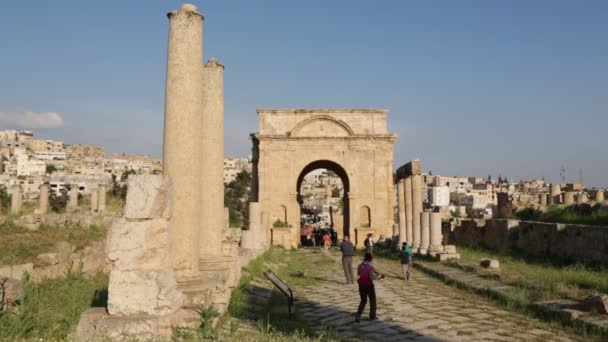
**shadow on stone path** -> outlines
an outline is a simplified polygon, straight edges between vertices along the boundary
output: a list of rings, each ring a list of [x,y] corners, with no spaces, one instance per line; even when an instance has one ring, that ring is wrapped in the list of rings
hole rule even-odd
[[[297,301],[296,306],[297,313],[308,321],[316,322],[320,325],[324,324],[335,331],[338,338],[345,340],[368,341],[582,341],[582,338],[560,328],[518,313],[510,312],[486,299],[449,286],[420,272],[413,271],[413,277],[408,283],[404,280],[397,261],[375,260],[376,267],[379,271],[386,274],[387,278],[375,282],[378,304],[378,321],[363,320],[359,323],[354,323],[354,315],[359,299],[357,285],[343,285],[344,279],[339,253],[332,251],[329,255],[336,260],[333,265],[320,265],[317,273],[302,275],[319,281],[315,286],[292,286]],[[297,253],[313,262],[322,255],[321,251],[309,249],[300,249]],[[368,315],[369,303],[363,315]],[[353,264],[360,262],[357,256]]]

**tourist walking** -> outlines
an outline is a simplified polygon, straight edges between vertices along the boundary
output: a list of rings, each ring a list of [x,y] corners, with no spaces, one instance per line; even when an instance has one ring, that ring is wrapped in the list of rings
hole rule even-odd
[[[354,284],[354,279],[352,267],[352,259],[354,255],[354,246],[350,241],[348,235],[345,235],[341,244],[340,249],[342,253],[342,263],[345,276],[346,280],[345,284]]]
[[[366,252],[363,262],[357,267],[360,301],[354,322],[360,322],[360,319],[369,298],[370,304],[370,320],[374,320],[377,319],[376,312],[376,295],[373,280],[384,278],[384,275],[376,272],[372,262],[372,254]]]
[[[400,252],[400,260],[403,270],[404,274],[404,278],[406,281],[410,279],[409,264],[410,266],[411,258],[411,249],[408,249],[406,242],[403,242]]]
[[[331,238],[327,232],[323,235],[323,239],[324,251],[327,252],[331,244]]]
[[[373,235],[372,233],[368,233],[366,238],[364,241],[364,247],[366,248],[366,252],[372,255],[373,255]]]

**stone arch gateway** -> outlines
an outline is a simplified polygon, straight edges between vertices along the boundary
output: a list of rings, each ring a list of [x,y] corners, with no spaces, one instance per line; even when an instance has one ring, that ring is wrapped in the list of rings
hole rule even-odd
[[[297,185],[305,170],[324,167],[323,163],[339,166],[349,183],[344,197],[348,200],[348,217],[344,221],[349,223],[348,232],[354,242],[361,246],[364,235],[371,231],[377,236],[392,237],[394,192],[393,183],[393,151],[397,135],[387,132],[387,110],[373,109],[258,109],[259,132],[251,134],[253,146],[253,172],[252,201],[259,202],[261,211],[271,214],[275,208],[282,206],[286,208],[287,227],[274,228],[267,223],[265,229],[273,230],[268,236],[275,236],[273,243],[296,248],[299,242],[300,203]],[[360,208],[370,208],[371,222],[361,223]]]

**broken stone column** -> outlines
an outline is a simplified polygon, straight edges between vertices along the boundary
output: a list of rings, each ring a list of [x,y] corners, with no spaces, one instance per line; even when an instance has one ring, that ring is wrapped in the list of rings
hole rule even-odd
[[[224,191],[223,163],[224,153],[224,94],[223,75],[224,67],[214,57],[202,69],[203,81],[203,89],[199,95],[203,97],[202,124],[200,133],[201,155],[204,159],[200,176],[202,198],[200,203],[201,225],[200,258],[222,256],[221,244],[217,243],[223,239],[222,229],[223,225]]]
[[[241,234],[241,247],[248,250],[255,251],[263,249],[261,233],[261,221],[260,204],[257,202],[249,202],[249,225],[248,230],[243,230]]]
[[[406,218],[405,223],[406,221],[406,239],[407,243],[411,245],[413,242],[413,217],[412,184],[412,177],[407,177],[404,182],[405,212]]]
[[[20,213],[22,205],[22,190],[20,184],[16,184],[11,187],[11,195],[12,193],[11,201],[11,214],[15,215]]]
[[[419,174],[415,174],[411,176],[412,180],[412,196],[413,218],[413,228],[412,226],[413,234],[413,245],[414,251],[420,247],[421,231],[421,222],[420,222],[422,210],[422,176]]]
[[[539,194],[539,205],[542,206],[547,206],[547,194],[542,193],[544,194]]]
[[[203,38],[202,34],[203,18],[194,5],[184,4],[179,10],[168,13],[169,23],[169,31],[166,78],[165,109],[163,147],[163,173],[170,177],[174,191],[174,210],[171,220],[171,238],[174,249],[173,264],[178,281],[190,282],[194,283],[199,282],[200,224],[201,198],[208,191],[201,189],[202,169],[202,159],[207,157],[202,154],[201,143],[203,99]],[[215,240],[216,248],[220,248],[222,240]],[[221,230],[222,225],[215,229]],[[205,167],[215,167],[209,164]]]
[[[604,195],[604,190],[602,189],[600,189],[595,192],[595,196],[594,198],[595,202],[600,203],[602,203],[603,202],[605,198]]]
[[[556,205],[561,203],[561,186],[558,184],[551,184],[550,189],[550,204],[552,204]]]
[[[570,191],[567,191],[563,193],[563,199],[562,204],[565,206],[569,206],[574,204],[574,192]]]
[[[420,244],[419,253],[425,255],[430,247],[430,212],[425,211],[421,213],[421,237]]]
[[[405,179],[400,179],[397,184],[398,204],[398,227],[399,243],[398,248],[400,248],[401,244],[406,241],[406,231],[405,194]]]
[[[588,203],[589,199],[587,193],[582,192],[584,193],[580,193],[577,197],[577,203]]]
[[[91,189],[90,198],[91,213],[92,212],[97,212],[99,207],[99,196],[98,189]]]
[[[77,184],[72,184],[70,187],[69,196],[67,206],[67,211],[69,212],[73,212],[77,210],[78,208],[78,203],[79,185]]]
[[[40,188],[39,197],[39,206],[38,210],[39,214],[43,214],[43,215],[48,213],[49,201],[49,185],[47,184],[41,184]]]
[[[101,213],[105,211],[106,207],[106,197],[107,193],[106,186],[105,184],[99,184],[98,191],[98,212]]]
[[[262,237],[263,245],[265,249],[270,246],[270,218],[269,213],[265,211],[261,213],[261,233]]]
[[[443,250],[442,244],[443,240],[441,222],[441,213],[437,212],[430,212],[430,252],[442,252]]]

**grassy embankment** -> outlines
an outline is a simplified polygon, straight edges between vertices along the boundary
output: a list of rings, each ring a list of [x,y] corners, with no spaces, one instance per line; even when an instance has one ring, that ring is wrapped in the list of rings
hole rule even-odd
[[[319,281],[314,275],[314,269],[321,263],[334,263],[330,258],[325,257],[314,263],[283,248],[273,247],[264,254],[251,262],[245,270],[238,286],[233,290],[228,311],[221,320],[219,326],[230,324],[230,333],[219,329],[211,330],[201,329],[197,330],[189,329],[176,331],[179,340],[240,341],[282,341],[289,342],[334,341],[332,333],[323,327],[319,327],[318,323],[308,322],[296,313],[295,317],[289,318],[287,312],[287,299],[274,288],[267,305],[252,306],[248,299],[247,290],[251,288],[252,282],[264,279],[263,272],[268,269],[269,264],[279,265],[275,273],[290,286],[304,286],[313,285]],[[257,330],[255,335],[243,335],[234,324],[234,318],[253,322]]]
[[[608,293],[608,267],[601,265],[590,266],[579,263],[570,263],[549,258],[536,257],[517,252],[503,253],[487,249],[459,246],[458,251],[463,261],[477,264],[483,258],[490,258],[500,260],[500,270],[497,274],[503,282],[521,288],[523,299],[530,302],[549,299],[563,298],[575,300],[597,292]],[[478,273],[485,276],[491,276],[488,271],[477,269]]]
[[[7,220],[6,222],[0,225],[0,265],[7,264],[15,264],[29,262],[33,261],[38,254],[46,252],[52,249],[55,244],[62,241],[66,241],[75,246],[77,249],[85,247],[93,241],[105,238],[106,234],[106,227],[100,226],[82,227],[77,225],[68,227],[58,226],[59,227],[42,225],[38,230],[29,230],[15,224],[11,220]]]
[[[599,206],[589,207],[573,206],[562,208],[554,206],[549,206],[545,212],[531,209],[524,209],[515,213],[514,218],[526,221],[533,221],[557,223],[591,225],[608,226],[608,210],[600,208]]]

